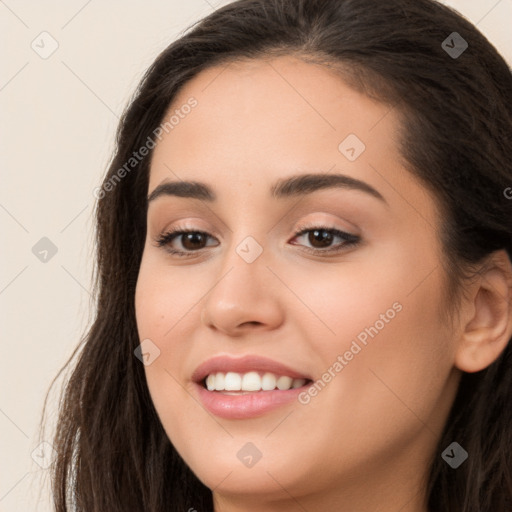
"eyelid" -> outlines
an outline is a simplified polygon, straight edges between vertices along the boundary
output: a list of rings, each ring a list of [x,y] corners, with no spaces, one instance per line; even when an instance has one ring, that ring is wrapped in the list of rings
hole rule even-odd
[[[360,230],[355,227],[352,223],[345,223],[351,226],[347,228],[339,225],[334,221],[326,220],[313,220],[311,221],[307,221],[299,222],[294,229],[294,233],[308,229],[322,228],[328,230],[333,230],[338,231],[354,236],[361,236]]]
[[[297,245],[301,247],[303,252],[316,256],[325,258],[340,255],[345,252],[350,248],[359,246],[363,241],[361,236],[325,223],[309,221],[311,222],[302,224],[294,230],[294,234],[291,240],[305,235],[306,233],[314,231],[322,231],[329,232],[336,237],[341,238],[342,242],[334,245],[333,247],[321,248],[308,247],[301,244],[292,243],[291,245]],[[170,243],[184,235],[191,233],[198,233],[209,238],[217,238],[205,230],[198,229],[194,227],[179,226],[175,226],[163,232],[155,239],[156,247],[164,249],[172,256],[182,259],[190,258],[204,254],[208,246],[195,250],[186,250],[174,249],[170,247]]]
[[[301,232],[307,229],[316,229],[321,228],[327,230],[333,230],[342,232],[354,236],[361,236],[358,229],[351,223],[347,222],[345,223],[353,227],[347,228],[337,225],[332,221],[327,220],[314,219],[299,222],[292,230],[294,238]],[[222,237],[216,233],[216,229],[204,228],[191,224],[188,218],[181,226],[178,220],[178,225],[175,225],[170,228],[166,227],[159,232],[165,234],[181,231],[190,231],[203,233],[218,239]]]

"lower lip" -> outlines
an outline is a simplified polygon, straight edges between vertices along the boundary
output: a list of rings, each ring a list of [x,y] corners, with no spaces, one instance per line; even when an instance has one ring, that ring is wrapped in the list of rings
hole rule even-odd
[[[246,394],[234,395],[227,395],[217,391],[209,391],[199,384],[196,384],[200,400],[207,410],[216,416],[228,419],[247,419],[257,417],[286,405],[296,400],[299,394],[311,385],[309,384],[296,389],[251,392]]]

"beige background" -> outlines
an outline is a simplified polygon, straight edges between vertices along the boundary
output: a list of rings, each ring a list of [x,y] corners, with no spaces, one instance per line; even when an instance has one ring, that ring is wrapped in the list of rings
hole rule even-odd
[[[92,314],[89,292],[93,250],[92,233],[93,189],[99,184],[113,146],[114,131],[121,111],[143,73],[159,52],[192,23],[228,1],[198,0],[109,1],[87,0],[33,2],[10,0],[0,0],[0,32],[8,49],[0,69],[1,149],[0,225],[2,232],[2,263],[0,267],[0,298],[3,356],[0,360],[0,512],[50,511],[47,472],[42,468],[51,452],[50,445],[38,448],[38,427],[44,395],[51,381],[76,345]],[[512,64],[512,0],[451,0],[444,3],[454,6],[480,28],[508,61]],[[46,236],[57,249],[56,255],[41,253],[36,257],[31,248]],[[58,48],[50,57],[45,54],[58,44]]]

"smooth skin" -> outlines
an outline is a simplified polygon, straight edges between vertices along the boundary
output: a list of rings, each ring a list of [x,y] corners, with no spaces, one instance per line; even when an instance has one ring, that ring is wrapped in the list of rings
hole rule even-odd
[[[433,195],[406,170],[398,149],[400,120],[396,111],[351,89],[335,71],[288,56],[231,63],[205,70],[185,85],[168,112],[173,112],[193,96],[199,104],[159,141],[152,157],[148,194],[165,181],[191,180],[208,184],[216,195],[216,201],[163,195],[149,203],[146,242],[136,289],[136,315],[140,340],[151,339],[161,353],[145,370],[151,396],[166,433],[182,457],[203,483],[213,490],[215,512],[254,511],[426,512],[425,483],[431,457],[440,457],[435,447],[456,393],[462,371],[476,372],[490,365],[504,349],[512,333],[510,261],[503,252],[496,253],[485,270],[467,286],[459,317],[443,322],[445,276],[441,263],[441,249],[437,231],[441,223]],[[371,326],[397,302],[403,307],[307,405],[296,401],[254,419],[229,420],[212,416],[200,403],[190,377],[199,364],[214,356],[255,354],[268,357],[318,379],[347,351],[358,334]],[[383,200],[361,190],[336,187],[292,197],[273,198],[269,190],[278,180],[302,173],[342,174],[363,181],[379,192]],[[360,236],[360,245],[343,247],[343,240],[335,235],[330,246],[322,249],[311,235],[294,236],[305,222],[310,226],[326,226]],[[190,253],[183,259],[156,245],[157,238],[173,227],[209,233],[198,249],[179,236],[168,246]],[[337,147],[351,133],[367,146],[352,163]],[[235,250],[250,235],[264,251],[249,264]],[[249,441],[263,454],[251,469],[242,464],[236,453]],[[340,253],[328,255],[321,252],[339,246]]]

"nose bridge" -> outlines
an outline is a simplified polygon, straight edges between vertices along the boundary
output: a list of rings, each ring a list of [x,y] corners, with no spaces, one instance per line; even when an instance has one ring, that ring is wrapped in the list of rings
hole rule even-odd
[[[268,270],[261,271],[268,259],[268,249],[267,238],[269,228],[265,220],[265,216],[258,205],[260,205],[260,198],[263,192],[253,189],[250,184],[251,192],[237,197],[237,203],[233,210],[237,212],[231,227],[231,232],[229,238],[229,246],[222,255],[223,261],[222,265],[223,269],[222,276],[230,268],[234,266],[233,271],[251,276],[256,272],[263,277]],[[240,189],[247,190],[246,188],[238,187]],[[249,195],[257,200],[250,199]]]
[[[270,281],[275,278],[267,266],[269,262],[268,253],[263,244],[252,235],[246,235],[237,243],[233,237],[233,243],[222,256],[222,262],[219,266],[218,274],[210,291],[205,298],[201,317],[204,322],[226,332],[233,330],[242,324],[251,323],[257,323],[275,327],[280,321],[281,310],[275,288]]]
[[[220,265],[219,280],[215,288],[228,295],[233,294],[233,300],[238,297],[237,302],[242,303],[245,299],[246,295],[254,297],[261,295],[260,290],[265,287],[265,283],[271,274],[266,267],[268,262],[267,253],[268,249],[264,248],[263,244],[252,235],[248,235],[243,237],[241,241],[237,241],[233,238],[233,242],[222,258],[222,264]]]

